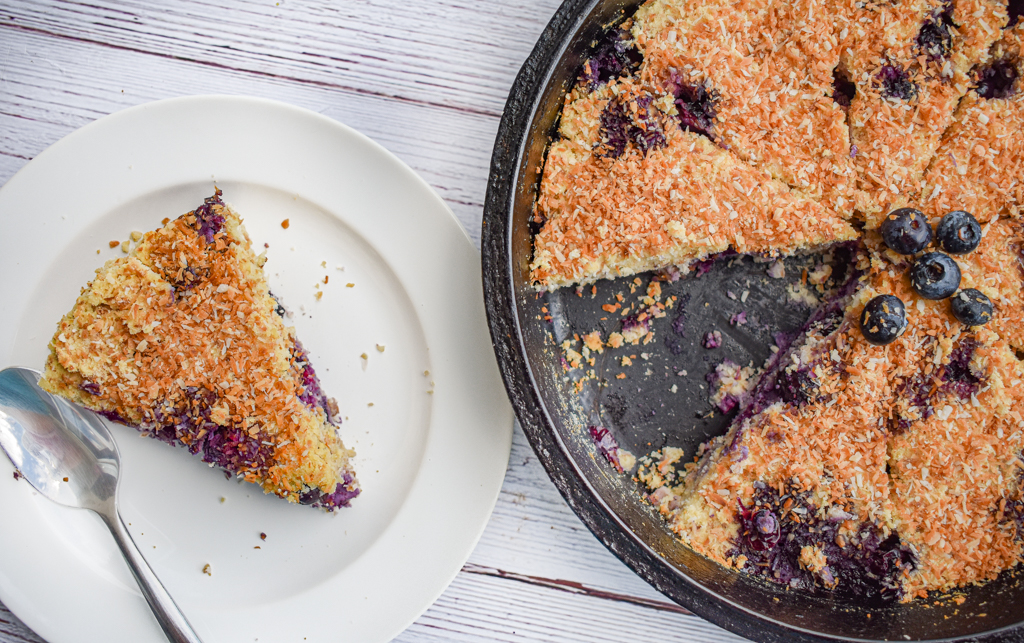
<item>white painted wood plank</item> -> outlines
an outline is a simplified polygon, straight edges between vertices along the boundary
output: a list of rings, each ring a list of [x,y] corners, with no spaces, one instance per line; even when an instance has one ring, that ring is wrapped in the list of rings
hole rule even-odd
[[[386,0],[362,0],[332,3],[297,0],[277,3],[249,0],[234,2],[230,11],[224,11],[220,2],[178,0],[153,3],[140,0],[47,3],[7,2],[0,23],[127,49],[242,70],[271,77],[293,78],[307,82],[500,115],[511,80],[559,3],[555,0],[536,0],[526,3],[508,1],[441,0],[402,3]]]
[[[0,642],[5,643],[45,643],[42,639],[26,626],[0,602]]]
[[[706,642],[722,643],[742,640],[693,616],[659,610],[641,606],[616,603],[612,609],[604,600],[472,573],[461,573],[443,596],[414,624],[396,639],[396,643],[471,642],[479,641],[564,643],[574,641],[591,643]]]
[[[489,523],[470,561],[475,564],[536,576],[583,584],[595,590],[628,595],[664,604],[671,602],[641,579],[613,555],[595,538],[566,504],[534,454],[518,424],[513,436],[512,454],[499,500]]]
[[[439,192],[477,243],[489,161],[497,126],[495,118],[472,113],[400,101],[278,79],[271,79],[169,59],[119,51],[74,41],[56,40],[33,32],[0,30],[3,35],[3,78],[0,82],[1,154],[30,159],[64,135],[100,117],[129,106],[175,96],[206,93],[245,94],[285,101],[332,117],[363,132],[399,156]]]

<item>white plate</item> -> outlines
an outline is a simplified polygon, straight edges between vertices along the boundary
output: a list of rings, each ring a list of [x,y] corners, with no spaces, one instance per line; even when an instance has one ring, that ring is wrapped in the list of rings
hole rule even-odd
[[[328,118],[285,104],[251,98],[211,96],[164,100],[119,112],[72,133],[30,162],[0,190],[0,365],[42,367],[56,323],[103,261],[123,254],[107,245],[194,208],[218,185],[243,218],[255,246],[269,243],[266,271],[272,289],[294,313],[293,322],[327,391],[343,408],[343,440],[357,451],[356,466],[364,491],[350,508],[332,515],[263,495],[256,486],[232,481],[181,449],[140,437],[124,426],[112,426],[122,456],[121,511],[137,544],[205,642],[386,641],[404,629],[436,599],[465,562],[484,528],[501,485],[510,449],[512,414],[496,368],[484,315],[478,253],[448,207],[407,166],[369,139]],[[50,643],[164,641],[161,633],[106,529],[92,513],[56,506],[13,478],[10,462],[0,457],[0,600]]]

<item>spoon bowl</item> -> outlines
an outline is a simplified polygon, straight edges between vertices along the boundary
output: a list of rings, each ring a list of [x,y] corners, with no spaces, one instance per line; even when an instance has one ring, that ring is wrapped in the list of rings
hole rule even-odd
[[[80,408],[63,399],[45,393],[37,386],[38,374],[28,369],[8,368],[0,372],[0,445],[25,479],[44,496],[62,505],[97,510],[114,501],[119,473],[119,455],[113,438],[98,416]]]
[[[117,488],[119,476],[119,455],[115,441],[103,421],[97,414],[44,391],[38,385],[39,373],[30,369],[13,367],[0,371],[0,445],[24,479],[46,498],[68,507],[89,509],[97,513],[110,530],[163,631],[173,643],[201,643],[195,632],[138,550],[117,510]]]

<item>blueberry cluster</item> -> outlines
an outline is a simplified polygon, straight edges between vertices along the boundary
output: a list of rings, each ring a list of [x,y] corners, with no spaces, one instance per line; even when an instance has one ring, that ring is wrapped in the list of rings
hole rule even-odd
[[[981,239],[981,227],[973,215],[961,210],[951,212],[943,216],[935,232],[921,211],[913,208],[900,208],[890,213],[882,223],[880,230],[885,245],[895,252],[906,255],[918,255],[910,269],[911,287],[923,298],[934,300],[951,298],[951,312],[958,321],[969,326],[983,325],[992,318],[993,307],[989,298],[976,289],[960,289],[961,272],[957,263],[950,255],[966,254],[976,249]],[[869,342],[879,345],[891,343],[905,331],[907,323],[905,306],[899,298],[892,295],[879,295],[867,303],[860,319],[862,333]],[[935,241],[942,251],[923,252]]]

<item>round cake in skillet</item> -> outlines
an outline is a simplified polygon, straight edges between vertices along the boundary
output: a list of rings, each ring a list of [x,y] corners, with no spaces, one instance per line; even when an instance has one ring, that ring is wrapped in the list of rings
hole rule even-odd
[[[637,477],[674,532],[696,551],[724,565],[796,588],[905,600],[991,579],[1024,557],[1024,365],[1022,226],[1020,220],[1020,40],[1024,31],[1003,2],[868,2],[804,0],[785,4],[650,0],[598,44],[564,103],[557,136],[548,150],[534,215],[535,235],[531,277],[541,291],[655,270],[644,309],[623,318],[621,332],[586,336],[581,356],[651,339],[643,319],[664,310],[656,283],[735,252],[772,258],[820,251],[829,259],[808,281],[825,299],[801,336],[779,348],[763,369],[728,396],[738,411],[727,434],[707,444],[697,456],[667,447],[641,460]]]

